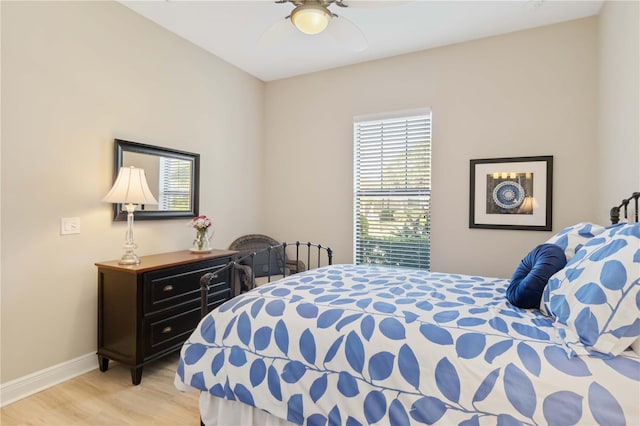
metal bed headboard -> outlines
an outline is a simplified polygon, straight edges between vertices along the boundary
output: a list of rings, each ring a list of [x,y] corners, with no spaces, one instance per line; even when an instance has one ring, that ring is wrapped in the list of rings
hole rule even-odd
[[[276,255],[275,251],[281,249],[286,253],[287,247],[291,247],[295,246],[295,264],[299,265],[304,257],[300,257],[300,249],[306,247],[306,269],[314,269],[324,265],[332,265],[333,257],[333,252],[331,248],[317,243],[308,242],[304,243],[297,241],[292,243],[285,242],[258,250],[239,258],[233,260],[214,272],[204,274],[200,279],[201,303],[201,317],[204,317],[208,312],[208,294],[210,286],[220,273],[224,272],[231,269],[231,279],[234,280],[235,267],[239,265],[247,265],[251,267],[252,272],[254,269],[254,260],[257,255],[267,253],[268,259],[267,263],[268,267],[267,279],[270,283],[272,275],[278,275],[286,276],[288,270],[290,274],[301,271],[297,268],[289,268],[284,265],[280,265],[277,271],[271,271],[272,266],[271,257]],[[312,248],[317,249],[317,253],[312,257]],[[326,258],[326,264],[323,260],[323,252]],[[255,275],[250,278],[255,282]]]
[[[623,212],[623,221],[629,221],[629,212],[628,210],[630,203],[632,207],[633,222],[638,222],[639,220],[638,203],[639,205],[640,192],[634,192],[629,198],[623,199],[620,205],[611,208],[610,212],[610,216],[611,224],[616,224],[620,222],[620,217],[621,209]]]

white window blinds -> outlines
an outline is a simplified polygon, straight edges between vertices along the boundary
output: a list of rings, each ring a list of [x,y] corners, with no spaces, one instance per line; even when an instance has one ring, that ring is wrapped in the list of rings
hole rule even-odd
[[[190,202],[191,198],[191,176],[192,174],[190,161],[174,158],[160,157],[159,196],[159,210],[176,210],[189,211],[191,208]]]
[[[376,264],[428,269],[430,265],[429,244],[429,234],[430,230],[429,215],[431,180],[431,112],[427,111],[418,115],[372,120],[355,120],[354,125],[355,162],[354,170],[354,255],[356,264]]]

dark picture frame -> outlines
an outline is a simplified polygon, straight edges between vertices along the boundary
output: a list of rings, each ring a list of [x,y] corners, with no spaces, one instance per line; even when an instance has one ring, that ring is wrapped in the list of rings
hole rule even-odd
[[[552,231],[552,204],[553,156],[532,156],[530,157],[517,157],[470,160],[470,191],[469,228],[525,230]]]

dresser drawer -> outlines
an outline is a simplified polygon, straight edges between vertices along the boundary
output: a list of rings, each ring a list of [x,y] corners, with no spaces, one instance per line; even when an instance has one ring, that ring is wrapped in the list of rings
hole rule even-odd
[[[200,279],[205,273],[213,272],[227,265],[229,258],[201,262],[195,269],[193,265],[178,266],[158,271],[149,272],[144,275],[144,314],[147,315],[193,301],[200,298]],[[213,281],[213,285],[209,293],[222,292],[225,288],[230,289],[230,268],[218,275]]]
[[[169,350],[175,347],[182,345],[199,323],[200,319],[200,306],[196,304],[192,304],[188,309],[174,309],[159,315],[151,316],[143,321],[144,345],[144,352],[147,357],[151,357],[160,352]],[[212,310],[226,301],[226,299],[222,298],[215,301],[211,301],[208,306]]]
[[[181,310],[173,310],[167,315],[157,315],[144,320],[144,352],[146,356],[152,356],[159,352],[181,344],[185,341],[196,326],[200,318],[200,309],[195,305],[193,308],[185,311]]]

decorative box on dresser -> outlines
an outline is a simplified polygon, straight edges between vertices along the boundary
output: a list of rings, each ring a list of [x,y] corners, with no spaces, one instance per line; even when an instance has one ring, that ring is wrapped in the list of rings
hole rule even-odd
[[[98,270],[98,356],[100,371],[107,371],[109,362],[113,360],[130,367],[133,385],[139,384],[142,376],[143,365],[179,349],[200,321],[200,276],[220,269],[235,258],[236,250],[214,250],[210,252],[194,254],[187,250],[141,257],[141,263],[136,265],[119,265],[117,260],[96,263]],[[232,297],[233,268],[228,268],[217,276],[209,291],[209,309],[213,309]]]

